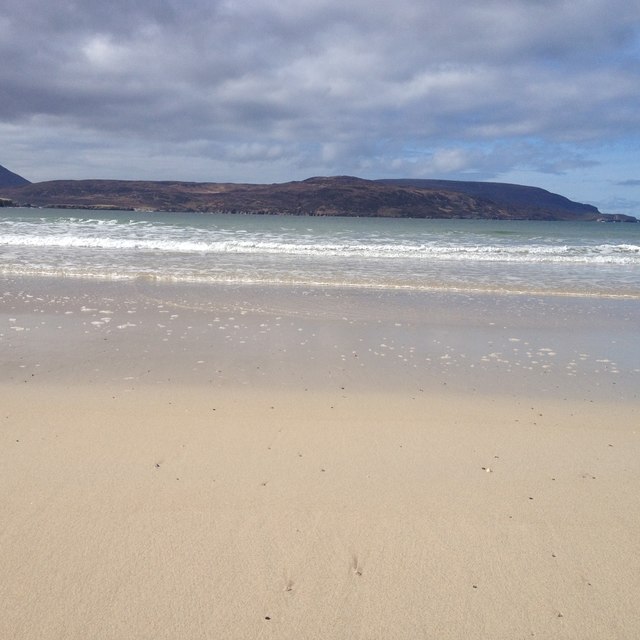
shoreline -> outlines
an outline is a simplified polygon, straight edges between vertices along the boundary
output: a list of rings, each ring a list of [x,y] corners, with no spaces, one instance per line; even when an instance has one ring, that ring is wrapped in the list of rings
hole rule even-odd
[[[273,280],[249,280],[190,278],[181,280],[170,276],[163,277],[156,274],[107,276],[101,274],[93,275],[85,273],[29,271],[20,272],[3,271],[0,275],[1,280],[29,281],[47,280],[55,283],[61,280],[67,280],[89,286],[93,284],[97,286],[123,283],[127,286],[142,286],[151,285],[163,287],[214,287],[246,289],[268,288],[294,291],[302,289],[310,289],[334,291],[365,291],[395,294],[393,293],[450,295],[465,295],[552,298],[566,298],[570,299],[640,301],[640,292],[621,293],[557,290],[529,289],[484,288],[475,286],[388,284],[352,282]]]
[[[637,401],[640,378],[640,349],[636,340],[639,305],[635,300],[479,295],[456,293],[293,287],[170,285],[147,282],[97,282],[24,278],[4,281],[0,296],[0,337],[6,342],[4,367],[0,371],[0,381],[51,380],[114,382],[121,380],[150,384],[181,383],[209,385],[329,389],[347,385],[353,390],[441,390],[446,386],[454,391],[557,396]]]

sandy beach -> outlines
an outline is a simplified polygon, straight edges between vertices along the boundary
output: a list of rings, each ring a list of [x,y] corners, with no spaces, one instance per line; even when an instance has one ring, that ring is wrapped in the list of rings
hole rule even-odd
[[[1,333],[0,562],[1,637],[24,639],[85,638],[636,638],[640,627],[637,599],[640,588],[640,456],[636,301],[437,295],[348,291],[181,287],[25,279],[2,282]]]

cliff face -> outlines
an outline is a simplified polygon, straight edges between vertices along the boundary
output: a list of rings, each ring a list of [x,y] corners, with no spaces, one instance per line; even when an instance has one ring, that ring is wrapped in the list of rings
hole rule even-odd
[[[30,182],[21,176],[10,171],[4,167],[0,165],[0,188],[7,187],[17,186],[30,184]]]
[[[345,176],[310,178],[306,180],[279,184],[249,184],[94,180],[45,182],[0,189],[0,195],[24,205],[99,209],[106,208],[194,212],[224,212],[292,215],[433,218],[562,220],[614,220],[593,207],[581,204],[537,188],[493,183],[473,183],[438,181],[389,180],[374,181]],[[637,221],[627,216],[615,216],[617,220]]]

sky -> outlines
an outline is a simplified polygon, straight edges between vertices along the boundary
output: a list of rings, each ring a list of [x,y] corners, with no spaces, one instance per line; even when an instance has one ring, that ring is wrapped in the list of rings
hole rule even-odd
[[[542,187],[607,211],[640,216],[640,2],[627,0],[150,0],[1,0],[0,13],[0,164],[32,181],[92,178],[266,183],[296,180],[319,175],[354,175],[366,178],[410,177],[509,182]]]

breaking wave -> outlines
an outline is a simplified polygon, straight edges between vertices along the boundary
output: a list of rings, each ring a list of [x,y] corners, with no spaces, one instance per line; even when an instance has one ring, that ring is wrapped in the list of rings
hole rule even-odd
[[[364,242],[298,242],[293,239],[286,241],[267,238],[245,239],[224,238],[211,240],[131,237],[113,237],[93,235],[33,235],[6,233],[0,235],[0,246],[19,248],[66,249],[93,249],[106,251],[149,252],[173,254],[251,254],[320,257],[350,257],[380,259],[403,259],[493,262],[640,265],[640,246],[632,244],[607,244],[574,246],[568,245],[547,246],[537,245],[420,244]]]

